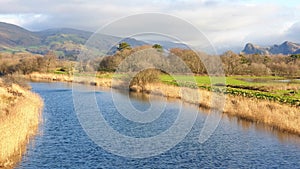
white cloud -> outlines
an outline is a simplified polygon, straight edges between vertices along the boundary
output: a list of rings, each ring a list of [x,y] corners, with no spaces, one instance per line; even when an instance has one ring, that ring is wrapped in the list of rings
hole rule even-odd
[[[49,18],[45,15],[41,14],[4,14],[0,14],[0,20],[1,22],[5,22],[17,25],[24,26],[32,24],[38,24],[47,20]]]
[[[49,1],[31,0],[33,1],[13,0],[0,0],[0,21],[16,24],[34,30],[56,27],[72,27],[82,29],[96,30],[105,24],[122,17],[134,14],[146,12],[157,12],[169,14],[185,19],[193,24],[205,33],[212,43],[218,46],[243,46],[245,43],[250,42],[261,44],[277,43],[283,40],[294,40],[300,43],[299,34],[299,28],[296,23],[300,22],[300,2],[291,0],[277,0],[272,1],[268,0],[264,0],[260,1],[256,0],[154,0],[150,1],[130,0],[125,1],[121,0],[103,0],[99,1],[95,0],[86,1],[82,0],[69,0],[61,1],[55,0]]]

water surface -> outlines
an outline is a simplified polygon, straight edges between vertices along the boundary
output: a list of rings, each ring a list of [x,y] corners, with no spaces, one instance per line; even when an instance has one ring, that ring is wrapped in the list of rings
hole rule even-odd
[[[264,126],[255,124],[224,115],[217,129],[208,141],[203,144],[198,143],[199,134],[207,114],[200,112],[192,129],[183,141],[164,153],[157,156],[142,159],[138,159],[118,156],[106,151],[93,142],[87,135],[82,128],[74,111],[72,92],[72,85],[65,83],[32,83],[32,90],[37,93],[44,99],[45,105],[43,113],[43,122],[40,127],[38,135],[33,138],[17,168],[47,168],[51,169],[62,168],[299,168],[300,164],[300,150],[299,137],[283,133]],[[111,93],[109,89],[98,88],[95,94],[98,103],[102,110],[104,117],[113,128],[121,133],[129,136],[138,138],[154,136],[168,129],[175,121],[182,103],[178,100],[169,100],[166,104],[165,110],[158,119],[148,124],[139,125],[126,119],[119,114],[114,106]],[[130,94],[131,102],[137,109],[144,110],[150,107],[147,96],[140,94]],[[198,111],[197,107],[189,104],[182,104],[182,110],[192,114]],[[124,98],[124,93],[117,91],[116,95]]]

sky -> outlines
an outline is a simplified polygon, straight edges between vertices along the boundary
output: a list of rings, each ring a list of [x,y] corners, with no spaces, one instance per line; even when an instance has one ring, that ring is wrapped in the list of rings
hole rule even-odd
[[[203,33],[217,49],[222,51],[226,49],[239,50],[243,48],[245,44],[249,42],[260,45],[265,46],[276,44],[280,44],[287,40],[293,42],[300,43],[300,0],[150,0],[88,0],[66,0],[62,1],[58,0],[33,0],[29,1],[21,0],[0,0],[0,21],[18,25],[32,31],[37,31],[51,28],[68,27],[85,30],[95,31],[107,24],[124,17],[136,14],[147,13],[158,13],[171,15],[185,20],[193,25]]]

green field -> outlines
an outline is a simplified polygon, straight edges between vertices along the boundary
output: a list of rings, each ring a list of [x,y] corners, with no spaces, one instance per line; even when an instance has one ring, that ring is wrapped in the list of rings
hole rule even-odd
[[[215,84],[215,82],[225,82],[226,86],[225,93],[235,95],[240,95],[246,97],[253,97],[259,99],[273,100],[278,102],[285,103],[293,105],[300,106],[300,80],[292,80],[290,83],[284,82],[277,81],[286,79],[282,77],[267,76],[259,77],[237,76],[233,76],[222,78],[217,77],[211,78],[208,76],[195,76],[177,75],[173,76],[167,75],[161,75],[160,80],[164,83],[171,85],[184,86],[190,87],[190,83],[197,83],[197,87],[202,88],[209,90],[213,90],[212,85],[210,84]]]
[[[268,76],[259,77],[255,77],[251,76],[252,77],[242,76],[231,76],[229,77],[225,77],[225,83],[228,85],[235,85],[254,86],[264,86],[272,85],[275,83],[274,80],[284,80],[284,78],[282,77]],[[214,80],[220,81],[224,78],[222,77],[223,78],[204,76],[195,76],[177,75],[173,76],[167,75],[166,74],[160,76],[161,81],[165,83],[170,83],[171,85],[173,81],[174,82],[175,79],[181,81],[193,81],[195,80],[198,84],[199,85],[211,85],[211,80],[216,79]],[[276,83],[279,84],[283,84],[281,83]],[[300,82],[299,80],[299,84],[300,86]]]

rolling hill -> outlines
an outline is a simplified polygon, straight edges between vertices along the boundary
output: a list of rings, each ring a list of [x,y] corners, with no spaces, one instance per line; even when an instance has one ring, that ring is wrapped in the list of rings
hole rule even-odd
[[[0,51],[13,52],[28,52],[36,54],[44,54],[50,51],[54,51],[60,57],[67,57],[73,55],[77,55],[82,50],[86,47],[85,45],[87,41],[93,34],[92,32],[67,28],[50,29],[37,32],[32,32],[18,26],[1,22],[0,23]],[[108,35],[96,34],[94,40],[89,47],[93,47],[99,49],[109,49],[115,46],[115,42],[123,41],[128,43],[133,47],[147,44],[148,43],[131,38],[127,38],[123,39],[119,37],[110,36]]]
[[[0,44],[1,48],[6,48],[18,46],[22,46],[27,47],[25,46],[39,45],[41,42],[41,38],[36,34],[20,27],[15,25],[0,22]]]
[[[27,52],[35,54],[45,54],[50,51],[54,51],[60,58],[71,58],[87,48],[91,48],[96,49],[100,52],[106,51],[106,53],[112,54],[116,51],[116,47],[117,43],[121,41],[129,43],[132,47],[144,45],[150,45],[154,43],[137,40],[133,38],[124,38],[101,34],[93,34],[92,32],[80,30],[69,28],[63,28],[51,29],[43,30],[38,32],[34,32],[30,31],[18,26],[11,24],[0,22],[0,51],[9,52]],[[185,45],[179,43],[169,42],[163,42],[162,45],[166,49],[177,47],[184,47]],[[92,42],[88,39],[93,35]],[[89,40],[88,45],[85,44]],[[107,52],[109,48],[109,52]]]

